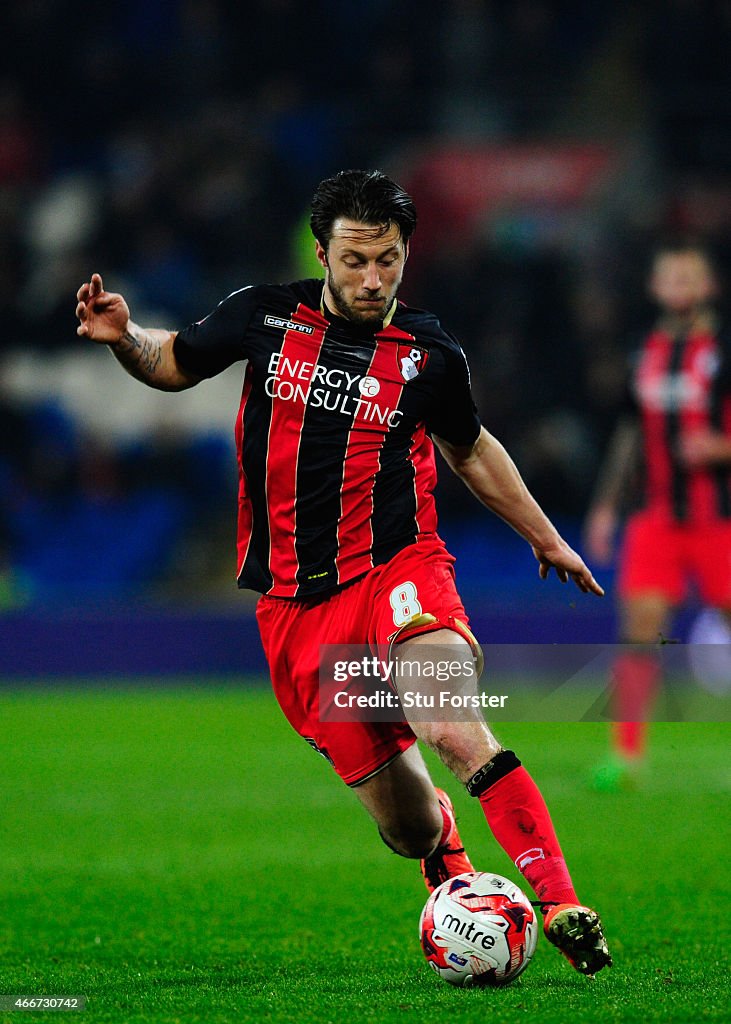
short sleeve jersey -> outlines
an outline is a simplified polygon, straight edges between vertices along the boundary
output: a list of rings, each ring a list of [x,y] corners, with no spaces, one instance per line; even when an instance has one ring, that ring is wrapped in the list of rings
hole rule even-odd
[[[631,359],[630,380],[627,410],[638,416],[641,425],[643,463],[641,504],[675,521],[701,524],[731,517],[731,472],[728,465],[706,466],[689,469],[682,460],[681,449],[683,436],[694,431],[711,430],[731,435],[731,349],[728,338],[709,320],[685,334],[674,334],[662,323],[648,333]]]
[[[473,444],[481,425],[470,392],[469,370],[461,347],[432,314],[396,303],[386,321],[375,330],[331,314],[322,303],[323,281],[311,280],[284,285],[247,287],[230,295],[208,317],[177,334],[174,355],[183,369],[201,377],[211,377],[238,360],[247,360],[235,431],[239,468],[238,586],[281,597],[300,598],[327,592],[387,561],[403,548],[436,531],[434,452],[430,432],[457,446]]]

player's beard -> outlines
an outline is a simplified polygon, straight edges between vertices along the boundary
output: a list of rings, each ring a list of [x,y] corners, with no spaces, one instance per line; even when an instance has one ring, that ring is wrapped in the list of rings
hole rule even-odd
[[[370,326],[381,324],[393,302],[393,297],[389,300],[385,296],[382,304],[371,311],[359,308],[346,300],[342,289],[336,285],[329,267],[327,273],[327,285],[335,307],[335,312],[354,323]]]

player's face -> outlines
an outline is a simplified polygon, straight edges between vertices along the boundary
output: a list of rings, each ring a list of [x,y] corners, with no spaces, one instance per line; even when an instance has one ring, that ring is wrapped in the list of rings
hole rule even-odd
[[[689,252],[667,253],[659,255],[654,264],[650,282],[650,291],[652,296],[660,306],[668,312],[678,315],[687,315],[712,300],[716,287],[713,272],[707,260],[701,252],[687,251]]]
[[[342,218],[335,221],[327,251],[317,242],[316,253],[326,272],[325,301],[332,310],[347,319],[362,324],[375,324],[383,320],[390,309],[400,285],[408,250],[401,237],[399,227],[391,224],[384,233],[380,225],[369,225]]]

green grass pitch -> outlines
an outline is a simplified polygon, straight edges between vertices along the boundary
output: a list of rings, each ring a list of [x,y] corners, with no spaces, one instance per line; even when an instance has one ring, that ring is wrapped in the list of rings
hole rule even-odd
[[[100,687],[1,691],[2,765],[0,832],[0,993],[85,994],[87,1023],[290,1021],[305,1022],[489,1022],[676,1022],[729,1020],[726,961],[729,906],[728,866],[729,728],[723,724],[654,725],[651,767],[640,791],[613,795],[592,793],[586,780],[604,749],[605,733],[601,725],[503,724],[498,733],[521,757],[543,787],[581,896],[602,912],[616,964],[591,982],[575,973],[543,938],[528,972],[505,990],[455,990],[430,974],[418,946],[417,923],[426,894],[416,866],[382,847],[372,823],[326,763],[290,731],[267,690],[243,690],[212,681],[208,688]],[[452,784],[462,834],[477,866],[521,879],[488,832],[478,805]],[[0,1014],[10,1024],[48,1019],[48,1013]],[[446,783],[448,774],[430,758],[435,778]]]

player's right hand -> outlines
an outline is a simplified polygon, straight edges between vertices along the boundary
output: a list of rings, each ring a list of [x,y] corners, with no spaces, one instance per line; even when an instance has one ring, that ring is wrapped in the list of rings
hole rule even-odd
[[[589,514],[584,533],[584,547],[589,557],[599,565],[606,566],[611,563],[614,547],[614,542],[617,525],[617,516],[614,510],[608,506],[602,505],[594,508]]]
[[[101,276],[95,272],[89,282],[84,283],[77,292],[77,300],[76,315],[80,322],[77,331],[78,335],[102,344],[114,344],[119,341],[127,327],[131,313],[122,295],[105,292]]]
[[[583,593],[593,593],[598,596],[604,596],[604,590],[594,578],[591,572],[581,558],[562,538],[558,537],[556,543],[547,548],[538,548],[533,546],[532,550],[539,563],[539,574],[542,579],[547,579],[552,568],[561,582],[566,583],[571,579]]]

